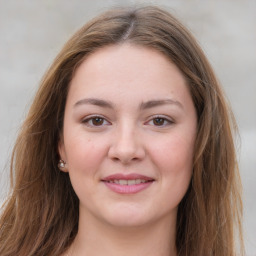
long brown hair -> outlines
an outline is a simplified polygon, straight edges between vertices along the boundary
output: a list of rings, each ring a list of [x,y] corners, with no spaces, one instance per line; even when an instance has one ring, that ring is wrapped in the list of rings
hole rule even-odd
[[[64,109],[70,82],[75,70],[86,57],[105,45],[128,43],[154,48],[169,58],[181,71],[186,79],[198,115],[198,131],[195,148],[193,175],[188,191],[179,206],[177,219],[176,238],[177,251],[179,256],[235,256],[235,234],[238,234],[241,245],[241,256],[243,252],[242,230],[241,226],[242,208],[240,193],[241,185],[237,165],[233,139],[234,121],[219,84],[204,54],[191,34],[169,13],[157,7],[150,6],[135,8],[122,8],[109,11],[99,16],[80,29],[66,44],[45,75],[21,130],[13,152],[11,164],[11,193],[3,208],[0,223],[0,256],[60,255],[67,249],[75,238],[78,228],[79,201],[71,185],[68,175],[59,171],[57,164],[59,159],[57,147],[62,130]]]

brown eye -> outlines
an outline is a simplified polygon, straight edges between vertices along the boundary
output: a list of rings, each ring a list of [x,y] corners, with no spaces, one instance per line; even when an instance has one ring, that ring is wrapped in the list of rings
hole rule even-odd
[[[174,122],[171,118],[159,116],[154,116],[156,117],[153,117],[148,121],[145,123],[148,125],[155,127],[163,128],[168,127],[173,124],[174,124]]]
[[[161,126],[164,125],[166,120],[163,118],[154,118],[153,120],[153,124],[157,126]]]
[[[96,117],[91,119],[92,125],[97,126],[103,125],[104,121],[104,119],[99,117]]]
[[[99,127],[107,125],[110,125],[110,122],[109,122],[104,118],[100,116],[93,116],[89,117],[83,120],[82,123],[89,127]]]

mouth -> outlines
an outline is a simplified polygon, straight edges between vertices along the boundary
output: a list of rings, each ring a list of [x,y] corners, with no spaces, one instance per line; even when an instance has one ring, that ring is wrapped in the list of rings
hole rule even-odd
[[[101,180],[109,189],[117,193],[124,194],[132,194],[137,193],[149,187],[156,180],[151,177],[146,176],[138,174],[130,174],[126,175],[122,174],[115,174],[106,177]]]
[[[144,183],[152,182],[153,180],[136,179],[128,180],[122,179],[118,180],[117,179],[113,180],[105,181],[105,182],[117,184],[122,185],[128,185],[128,186],[132,185],[136,185]]]

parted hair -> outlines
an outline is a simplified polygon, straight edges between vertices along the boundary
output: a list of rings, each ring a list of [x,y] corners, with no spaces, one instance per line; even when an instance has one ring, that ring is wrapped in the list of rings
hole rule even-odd
[[[236,158],[234,140],[235,122],[223,92],[209,63],[199,45],[189,31],[170,13],[156,6],[142,6],[135,8],[116,8],[99,15],[84,26],[66,43],[44,76],[30,109],[21,129],[14,148],[11,161],[11,184],[10,195],[2,207],[0,221],[0,256],[59,256],[70,246],[78,231],[79,201],[71,185],[68,174],[61,172],[58,168],[58,143],[62,133],[64,110],[70,83],[76,69],[86,58],[90,54],[105,46],[110,45],[129,43],[154,49],[168,57],[170,61],[176,65],[182,73],[185,79],[197,112],[198,126],[193,167],[193,174],[187,193],[179,204],[176,229],[176,244],[178,256],[236,256],[236,244],[240,242],[239,253],[243,256],[243,245],[241,221],[242,216],[241,185]]]

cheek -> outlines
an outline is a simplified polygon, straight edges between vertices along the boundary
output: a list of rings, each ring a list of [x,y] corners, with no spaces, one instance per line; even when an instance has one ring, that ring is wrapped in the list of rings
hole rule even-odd
[[[101,161],[101,160],[104,156],[106,151],[103,144],[96,140],[96,141],[89,138],[78,136],[69,139],[66,144],[67,160],[68,165],[70,170],[68,171],[73,172],[81,172],[85,175],[92,173],[96,170],[97,170],[97,166]]]
[[[188,140],[183,137],[179,136],[173,136],[163,141],[160,141],[154,144],[155,146],[152,154],[155,162],[168,172],[176,172],[187,171],[191,170],[193,161],[194,149],[194,144],[193,140]]]
[[[185,194],[188,188],[191,179],[192,173],[193,160],[194,144],[193,140],[187,140],[183,137],[177,136],[173,136],[161,143],[159,142],[154,149],[152,154],[152,158],[156,167],[158,168],[161,181],[165,190],[166,195],[168,199],[172,198],[174,205],[178,204]]]
[[[98,183],[102,160],[105,154],[105,148],[101,145],[103,144],[89,138],[78,139],[73,137],[71,140],[67,140],[66,147],[68,168],[70,179],[73,187],[80,201],[83,201],[84,199],[94,195],[96,187],[94,185]]]

